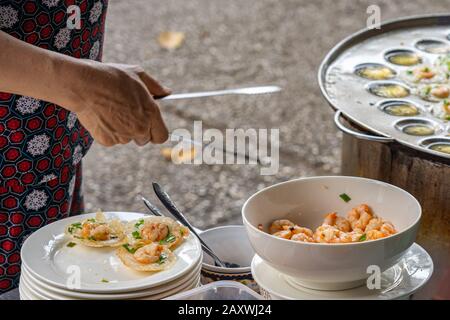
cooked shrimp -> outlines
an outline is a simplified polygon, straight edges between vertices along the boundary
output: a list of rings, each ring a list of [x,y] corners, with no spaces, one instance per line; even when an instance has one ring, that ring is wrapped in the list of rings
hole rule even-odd
[[[371,213],[367,212],[363,212],[360,217],[358,221],[353,225],[352,226],[353,228],[358,229],[365,230],[365,229],[369,222],[373,217]]]
[[[424,67],[422,68],[421,68],[414,70],[414,74],[417,80],[427,79],[431,79],[437,74],[428,67]]]
[[[450,96],[450,92],[449,88],[443,86],[439,86],[434,88],[433,88],[430,93],[434,96],[440,99],[444,99],[449,97]]]
[[[164,247],[164,246],[157,244],[153,243],[149,245],[147,245],[136,250],[134,254],[134,258],[139,262],[145,264],[149,264],[157,262],[160,258],[161,252],[163,251]]]
[[[347,218],[350,222],[353,229],[364,230],[371,219],[374,217],[369,206],[365,204],[363,204],[359,206],[355,208],[354,208],[348,213]]]
[[[292,227],[289,229],[294,235],[299,234],[304,234],[308,236],[309,237],[313,237],[313,231],[310,229],[296,225],[297,226]]]
[[[314,234],[314,240],[319,243],[329,243],[333,241],[334,240],[338,239],[341,231],[334,227],[329,225],[324,225],[317,228],[315,233]]]
[[[86,239],[90,237],[91,231],[93,227],[93,224],[89,223],[84,223],[82,227],[81,233],[81,237]]]
[[[342,217],[337,217],[336,222],[336,224],[335,224],[338,229],[344,232],[350,232],[352,229],[350,222],[346,219]]]
[[[314,232],[310,229],[296,225],[291,221],[284,219],[277,220],[272,223],[270,227],[271,234],[277,237],[298,242],[313,243],[328,243],[332,244],[362,242],[360,241],[374,240],[387,237],[397,232],[393,224],[377,216],[367,204],[362,204],[349,211],[346,218],[339,216],[336,212],[332,212],[326,215],[322,225],[317,228]],[[262,225],[258,225],[258,229],[262,229]]]
[[[346,232],[350,232],[352,228],[350,222],[346,219],[337,215],[338,214],[334,212],[329,214],[325,217],[325,219],[322,225],[327,225],[334,226],[340,230],[341,231]]]
[[[274,234],[280,231],[285,230],[287,229],[285,228],[294,227],[295,225],[295,224],[289,220],[285,219],[280,219],[282,220],[276,220],[273,222],[272,223],[269,228],[269,232],[270,234]]]
[[[384,221],[382,226],[380,227],[380,231],[387,235],[391,235],[396,233],[396,230],[392,223],[385,221]]]
[[[380,218],[374,218],[370,220],[365,229],[366,232],[373,230],[380,230],[380,229],[383,224],[383,220]]]
[[[290,240],[301,242],[308,242],[312,243],[315,242],[312,236],[309,236],[305,233],[297,233],[292,236]]]
[[[88,222],[83,224],[81,232],[81,237],[85,239],[87,239],[91,238],[94,240],[102,241],[109,240],[111,232],[111,230],[108,225],[104,224],[100,224],[92,223]]]
[[[337,235],[338,236],[330,241],[332,243],[346,243],[359,242],[363,234],[358,232],[342,232],[342,231]]]
[[[383,238],[387,236],[386,234],[378,230],[371,230],[366,233],[366,239],[369,240],[375,240]]]
[[[285,239],[290,240],[293,234],[291,230],[284,230],[276,232],[273,235],[277,237]]]
[[[152,242],[159,241],[166,238],[170,232],[169,228],[166,224],[162,223],[155,223],[151,222],[144,224],[144,225],[141,230],[142,239],[146,242]]]
[[[105,224],[103,224],[96,226],[91,232],[91,237],[95,240],[102,241],[109,240],[110,238],[111,230],[109,226]]]
[[[337,217],[337,213],[335,212],[333,212],[326,215],[324,221],[322,225],[327,225],[334,226],[336,222]]]

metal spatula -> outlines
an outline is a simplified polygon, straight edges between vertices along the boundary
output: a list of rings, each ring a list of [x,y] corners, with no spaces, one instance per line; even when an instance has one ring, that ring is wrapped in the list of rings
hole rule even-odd
[[[266,94],[278,92],[282,90],[279,86],[259,86],[257,87],[253,87],[233,89],[200,92],[190,93],[173,94],[160,99],[161,100],[173,100],[186,99],[206,97],[226,95],[249,95]]]

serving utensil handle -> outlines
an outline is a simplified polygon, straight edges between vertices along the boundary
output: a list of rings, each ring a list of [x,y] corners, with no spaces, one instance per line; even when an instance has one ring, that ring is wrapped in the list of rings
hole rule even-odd
[[[188,99],[205,97],[216,96],[224,95],[233,93],[230,89],[229,91],[225,90],[221,90],[219,91],[200,92],[190,93],[172,94],[161,99],[159,100],[173,100]]]
[[[341,119],[343,118],[343,113],[340,109],[335,113],[334,120],[335,124],[341,131],[350,135],[358,139],[378,142],[385,143],[390,143],[395,141],[396,140],[390,137],[386,137],[370,135],[361,133],[350,129],[342,123]]]
[[[164,97],[158,100],[174,100],[187,99],[207,97],[215,96],[230,95],[251,95],[266,94],[273,93],[281,91],[281,87],[270,85],[268,86],[261,86],[231,89],[210,91],[188,93],[172,94],[168,96]]]

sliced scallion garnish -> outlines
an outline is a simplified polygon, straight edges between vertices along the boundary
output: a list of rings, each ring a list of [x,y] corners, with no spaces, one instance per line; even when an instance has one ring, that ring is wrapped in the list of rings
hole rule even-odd
[[[339,196],[344,202],[349,203],[347,202],[351,201],[351,198],[345,193],[344,193]]]

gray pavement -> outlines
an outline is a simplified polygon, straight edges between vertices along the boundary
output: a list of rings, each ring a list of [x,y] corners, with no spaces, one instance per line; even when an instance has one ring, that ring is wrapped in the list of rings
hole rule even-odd
[[[141,148],[131,145],[108,148],[94,145],[84,162],[86,208],[90,211],[100,208],[107,210],[143,211],[144,207],[136,196],[141,193],[156,201],[151,188],[151,181],[157,181],[166,187],[181,208],[197,227],[204,228],[221,224],[240,223],[240,208],[247,197],[263,187],[296,177],[339,173],[341,136],[333,126],[332,112],[321,96],[316,79],[317,69],[323,57],[337,42],[349,34],[364,27],[367,19],[366,10],[370,4],[380,4],[383,20],[416,14],[448,11],[448,2],[440,0],[365,1],[349,0],[296,0],[128,0],[111,0],[109,9],[104,56],[105,61],[142,65],[147,71],[178,92],[257,85],[276,84],[284,88],[282,93],[269,96],[224,97],[199,100],[160,103],[170,128],[192,128],[192,120],[203,120],[204,126],[215,128],[280,128],[280,172],[274,176],[260,176],[258,167],[237,165],[229,166],[200,166],[176,165],[166,161],[160,154],[161,146],[148,146]],[[176,51],[168,51],[160,48],[156,39],[160,31],[182,31],[187,35],[184,45]]]

